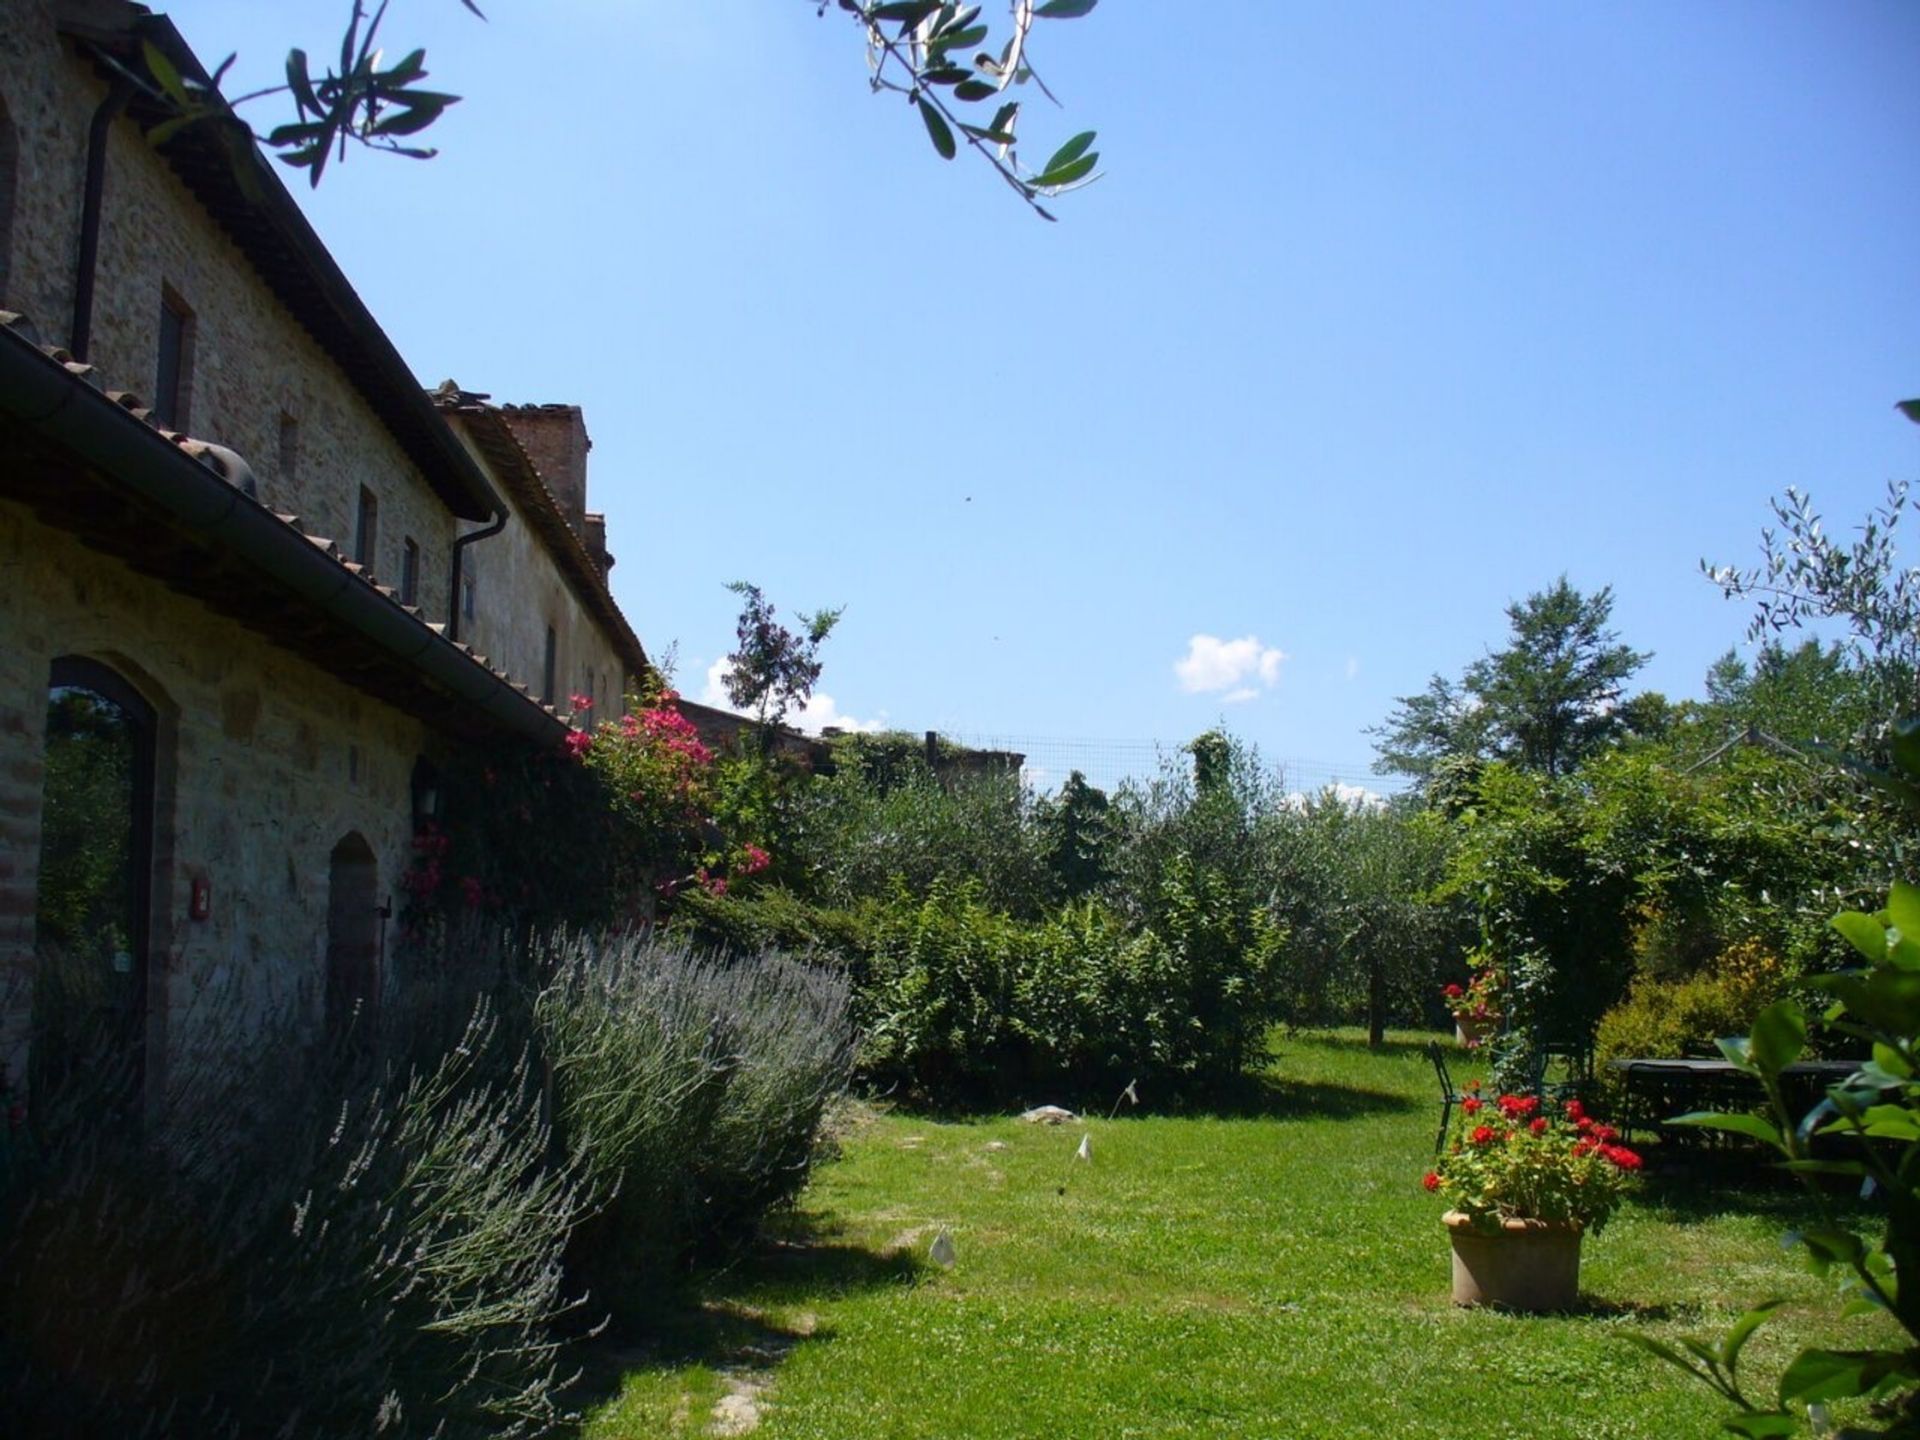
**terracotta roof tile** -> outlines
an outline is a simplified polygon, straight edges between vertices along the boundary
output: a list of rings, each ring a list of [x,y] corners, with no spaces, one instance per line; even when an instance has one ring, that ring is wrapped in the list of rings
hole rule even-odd
[[[75,365],[65,351],[40,341],[38,331],[27,316],[0,308],[0,326],[26,339],[53,361],[62,365],[77,384],[85,384],[105,395],[151,429],[157,439],[171,443],[206,467],[209,471],[251,499],[251,495],[234,478],[242,470],[249,477],[252,469],[238,453],[213,442],[163,428],[153,420],[151,411],[135,392],[106,388],[96,367]],[[423,628],[444,639],[445,625],[423,620],[418,607],[401,604],[396,591],[379,583],[373,573],[345,556],[333,539],[305,531],[299,515],[260,507],[335,562],[345,572],[421,623]],[[468,646],[455,642],[454,647],[480,668],[519,692],[550,716],[559,717],[555,708],[533,699],[526,685],[495,668]]]

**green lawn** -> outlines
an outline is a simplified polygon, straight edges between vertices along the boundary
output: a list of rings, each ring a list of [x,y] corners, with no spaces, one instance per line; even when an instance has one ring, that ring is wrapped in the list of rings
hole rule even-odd
[[[1668,1437],[1714,1434],[1720,1410],[1706,1392],[1622,1341],[1622,1334],[1719,1333],[1749,1300],[1783,1294],[1797,1303],[1750,1347],[1748,1367],[1764,1378],[1800,1343],[1861,1343],[1870,1321],[1835,1322],[1826,1285],[1780,1244],[1781,1231],[1810,1217],[1794,1193],[1749,1174],[1714,1184],[1656,1182],[1602,1234],[1586,1241],[1581,1315],[1529,1318],[1452,1309],[1438,1205],[1419,1188],[1438,1114],[1422,1036],[1398,1036],[1380,1056],[1347,1035],[1279,1040],[1272,1086],[1241,1115],[1154,1117],[1150,1093],[1137,1117],[1049,1129],[1003,1119],[956,1122],[857,1108],[837,1162],[820,1170],[785,1238],[704,1283],[694,1305],[649,1346],[603,1341],[588,1375],[602,1398],[585,1431],[591,1440],[708,1434],[716,1408],[757,1409],[763,1439],[1243,1436]],[[944,1226],[959,1252],[951,1271],[926,1263],[928,1243]],[[1091,1163],[1073,1156],[1090,1131]]]

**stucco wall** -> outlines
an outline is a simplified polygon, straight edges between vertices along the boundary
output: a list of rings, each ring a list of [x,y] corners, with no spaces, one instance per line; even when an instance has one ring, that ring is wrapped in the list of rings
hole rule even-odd
[[[48,676],[54,658],[73,654],[102,661],[131,681],[159,711],[154,898],[150,968],[148,1050],[151,1065],[191,1044],[204,1027],[229,1024],[236,1004],[257,1012],[290,1010],[310,1027],[319,1024],[325,999],[329,856],[342,837],[358,831],[378,859],[378,896],[400,905],[399,877],[410,859],[412,766],[429,741],[420,723],[350,688],[256,634],[44,525],[20,505],[0,501],[0,746],[0,974],[17,980],[31,970]],[[18,1075],[24,987],[14,983],[3,1053]],[[193,878],[210,885],[211,913],[203,922],[188,917]]]
[[[399,584],[404,536],[421,547],[421,602],[430,619],[444,619],[447,569],[455,522],[356,389],[278,301],[241,253],[127,119],[114,123],[108,155],[90,358],[112,386],[154,396],[163,287],[175,293],[193,313],[191,372],[184,427],[191,435],[227,446],[247,458],[259,481],[262,500],[351,551],[361,484],[374,491],[380,510],[374,570],[384,583]],[[0,96],[16,130],[19,158],[5,305],[32,316],[44,340],[65,344],[70,338],[88,125],[107,87],[56,33],[47,0],[6,0],[0,26]],[[291,465],[282,465],[283,416],[293,421]]]

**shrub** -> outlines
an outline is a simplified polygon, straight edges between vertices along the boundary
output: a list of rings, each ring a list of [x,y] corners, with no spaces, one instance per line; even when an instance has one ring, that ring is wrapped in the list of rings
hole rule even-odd
[[[1152,926],[1137,926],[1098,902],[1082,902],[1039,924],[1022,923],[991,910],[967,887],[940,882],[919,902],[902,893],[873,916],[864,1009],[869,1023],[862,1063],[874,1077],[940,1100],[1020,1095],[1029,1087],[1096,1086],[1148,1077],[1190,1086],[1227,1082],[1255,1056],[1277,1010],[1283,937],[1260,908],[1238,908],[1225,881],[1178,862],[1165,879]]]
[[[606,1207],[581,1233],[576,1260],[628,1299],[666,1284],[693,1252],[742,1239],[767,1210],[792,1198],[806,1181],[825,1110],[847,1085],[855,1049],[847,982],[836,974],[772,956],[730,962],[701,956],[682,942],[576,938],[558,944],[547,957],[552,977],[536,1001],[538,1025],[552,1073],[554,1117],[559,1141]]]
[[[112,1098],[127,1094],[116,1035],[100,1032],[92,1063],[64,1068],[58,1086],[34,1092],[34,1147],[7,1167],[0,1199],[0,1385],[12,1435],[113,1436],[165,1435],[327,1437],[351,1434],[476,1436],[545,1434],[560,1423],[554,1323],[565,1310],[560,1256],[581,1199],[575,1172],[552,1164],[527,1061],[501,1052],[491,1014],[482,1006],[453,1050],[410,1066],[386,1063],[360,1049],[297,1073],[298,1048],[222,1034],[225,1045],[197,1045],[175,1066],[170,1125],[145,1136]]]
[[[884,899],[897,883],[923,894],[938,880],[973,882],[986,905],[1028,920],[1042,916],[1056,894],[1032,800],[1017,774],[937,774],[922,760],[897,756],[876,772],[855,763],[841,763],[834,775],[816,780],[799,826],[813,898],[843,908],[867,899]]]
[[[1745,941],[1728,948],[1707,971],[1683,980],[1665,980],[1644,976],[1634,983],[1626,999],[1600,1018],[1595,1043],[1596,1074],[1607,1077],[1606,1061],[1624,1056],[1717,1058],[1720,1038],[1744,1034],[1761,1011],[1788,988],[1788,977],[1778,959],[1759,942]]]

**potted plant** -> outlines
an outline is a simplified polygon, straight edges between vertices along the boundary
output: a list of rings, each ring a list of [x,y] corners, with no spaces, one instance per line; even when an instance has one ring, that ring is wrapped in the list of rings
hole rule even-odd
[[[1489,966],[1474,973],[1466,987],[1453,982],[1444,987],[1443,996],[1455,1021],[1457,1039],[1466,1048],[1476,1048],[1497,1032],[1502,1018],[1500,1003],[1502,978],[1496,967]]]
[[[1452,1297],[1455,1305],[1496,1305],[1524,1311],[1566,1310],[1577,1300],[1580,1247],[1585,1233],[1600,1230],[1631,1186],[1642,1163],[1639,1154],[1620,1144],[1615,1130],[1588,1117],[1578,1100],[1546,1105],[1536,1096],[1503,1095],[1489,1102],[1470,1086],[1438,1164],[1425,1175],[1424,1186],[1451,1206],[1443,1218],[1452,1245]]]

